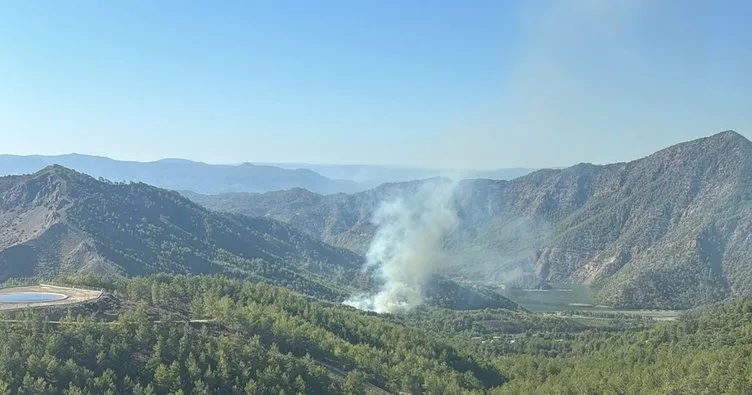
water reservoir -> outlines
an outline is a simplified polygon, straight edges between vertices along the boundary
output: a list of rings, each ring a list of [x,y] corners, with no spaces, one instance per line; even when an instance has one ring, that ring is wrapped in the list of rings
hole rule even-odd
[[[21,303],[34,303],[51,302],[63,300],[67,298],[67,296],[62,294],[54,293],[30,292],[17,292],[13,293],[0,294],[0,303],[12,303],[16,304]]]

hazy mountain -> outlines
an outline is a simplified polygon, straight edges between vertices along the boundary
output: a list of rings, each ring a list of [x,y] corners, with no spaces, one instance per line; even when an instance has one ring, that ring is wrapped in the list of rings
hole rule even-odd
[[[468,170],[446,169],[432,169],[408,167],[373,165],[347,165],[325,164],[293,163],[257,163],[261,165],[266,165],[289,169],[308,169],[330,178],[337,179],[351,180],[359,183],[363,189],[372,188],[384,183],[409,181],[444,176],[460,176],[467,179],[487,179],[510,180],[531,173],[535,169],[521,168],[515,168],[492,170]]]
[[[163,188],[177,190],[188,190],[210,194],[233,192],[261,192],[299,187],[320,193],[352,192],[363,189],[356,182],[347,180],[334,180],[307,169],[283,169],[278,167],[255,165],[247,163],[238,165],[213,165],[181,159],[168,159],[152,162],[119,161],[103,157],[71,154],[70,155],[48,156],[35,155],[31,156],[0,155],[0,175],[16,175],[33,173],[47,166],[56,164],[88,174],[96,178],[102,177],[112,181],[127,181],[142,182]]]
[[[639,160],[602,166],[583,164],[560,170],[541,170],[511,181],[469,180],[460,184],[455,202],[461,225],[445,242],[455,256],[443,273],[481,281],[496,282],[518,277],[524,271],[541,280],[599,284],[602,301],[613,305],[673,308],[692,306],[752,292],[752,143],[732,130],[709,137],[676,145]],[[376,230],[370,221],[376,207],[389,196],[399,196],[417,183],[397,183],[350,195],[323,196],[299,189],[261,194],[241,194],[214,196],[190,196],[195,200],[210,207],[257,216],[262,215],[281,220],[330,243],[363,253]]]
[[[340,301],[356,289],[367,289],[371,284],[359,274],[364,258],[348,250],[331,246],[284,223],[268,218],[254,218],[210,211],[173,192],[140,183],[113,183],[99,180],[55,164],[32,175],[0,177],[0,282],[10,277],[49,277],[79,273],[92,273],[115,276],[133,276],[157,273],[210,274],[224,273],[280,285],[314,296]],[[435,304],[455,308],[494,307],[517,307],[511,301],[482,289],[461,286],[436,277],[426,287],[426,297]]]
[[[117,182],[141,182],[167,189],[191,191],[204,194],[216,194],[238,192],[264,192],[297,188],[303,188],[320,194],[349,193],[366,190],[386,182],[415,180],[450,174],[470,178],[510,179],[530,172],[530,169],[506,169],[491,171],[465,171],[418,169],[381,166],[291,164],[262,164],[214,165],[182,159],[166,159],[150,162],[120,161],[104,157],[75,154],[53,156],[35,155],[26,156],[0,155],[0,175],[17,175],[33,173],[47,166],[57,164],[95,177]]]

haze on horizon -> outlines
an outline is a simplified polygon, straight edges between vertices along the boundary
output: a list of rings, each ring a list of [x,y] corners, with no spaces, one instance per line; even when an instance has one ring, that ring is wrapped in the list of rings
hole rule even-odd
[[[672,144],[729,129],[752,136],[751,31],[745,20],[752,7],[745,1],[649,1],[611,2],[595,0],[551,1],[374,1],[188,2],[172,0],[138,2],[8,2],[0,6],[0,137],[4,143],[0,154],[62,154],[75,152],[141,162],[176,157],[211,163],[272,162],[405,165],[421,167],[479,169],[562,166],[582,162],[603,163],[635,159]]]

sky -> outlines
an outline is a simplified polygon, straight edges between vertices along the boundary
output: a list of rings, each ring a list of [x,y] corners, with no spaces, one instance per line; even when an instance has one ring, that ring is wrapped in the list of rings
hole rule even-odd
[[[143,161],[178,157],[211,163],[296,162],[343,164],[376,164],[475,169],[564,166],[582,162],[606,163],[636,159],[672,144],[730,129],[752,137],[752,26],[747,21],[752,4],[744,0],[523,0],[355,0],[200,1],[196,0],[64,1],[0,1],[0,154],[49,154],[80,153]]]

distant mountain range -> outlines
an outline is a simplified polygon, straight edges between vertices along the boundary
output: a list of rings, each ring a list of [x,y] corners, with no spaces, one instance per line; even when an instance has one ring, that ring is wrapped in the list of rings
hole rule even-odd
[[[582,164],[564,169],[542,170],[511,180],[469,180],[461,183],[454,204],[460,219],[459,228],[447,238],[446,245],[453,257],[443,270],[443,274],[477,282],[519,281],[521,277],[536,281],[597,284],[601,303],[625,307],[684,308],[752,293],[752,143],[732,130],[705,138],[675,145],[639,160],[602,166]],[[406,194],[424,182],[386,184],[364,192],[325,196],[301,189],[254,194],[232,194],[209,196],[186,193],[193,200],[214,209],[278,219],[328,243],[360,253],[365,251],[376,230],[370,220],[378,205],[389,198]]]
[[[508,179],[527,173],[528,169],[514,169],[491,171],[464,171],[415,169],[380,166],[289,164],[262,164],[214,165],[182,159],[167,159],[151,162],[120,161],[104,157],[74,154],[52,156],[34,155],[30,156],[0,155],[0,175],[16,175],[33,173],[51,165],[60,165],[92,176],[118,182],[142,182],[159,187],[174,190],[186,190],[204,194],[215,194],[237,192],[264,192],[297,188],[303,188],[320,194],[349,193],[365,190],[385,182],[405,181],[449,174],[470,178]]]
[[[201,193],[212,194],[232,192],[261,192],[299,187],[324,194],[340,192],[353,192],[361,189],[358,183],[348,180],[332,180],[308,169],[284,169],[279,167],[255,165],[247,163],[238,165],[214,165],[181,159],[167,159],[151,162],[119,161],[104,157],[73,154],[54,156],[28,156],[0,155],[0,175],[16,175],[33,173],[51,165],[60,165],[92,176],[118,182],[125,181],[142,182],[159,187],[174,190],[189,190]]]
[[[432,169],[392,166],[368,165],[350,165],[294,163],[257,163],[261,165],[273,166],[288,169],[308,169],[332,179],[352,180],[358,183],[362,189],[369,189],[384,183],[401,182],[439,177],[451,177],[469,179],[487,179],[510,180],[533,172],[536,169],[524,168],[515,168],[491,170]]]
[[[105,182],[55,164],[33,174],[0,177],[0,282],[13,277],[53,278],[57,276],[85,273],[101,276],[135,276],[159,273],[202,274],[223,274],[280,285],[311,296],[340,302],[353,291],[367,289],[373,284],[359,274],[364,258],[348,250],[331,246],[284,223],[270,218],[254,218],[210,211],[174,192],[139,183],[119,183]],[[427,283],[426,298],[435,304],[453,308],[516,307],[514,303],[498,294],[477,288],[468,287],[437,277]]]

